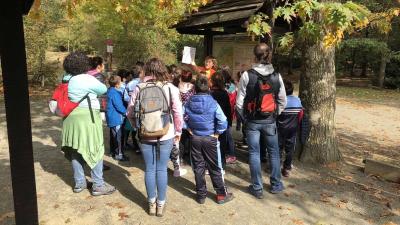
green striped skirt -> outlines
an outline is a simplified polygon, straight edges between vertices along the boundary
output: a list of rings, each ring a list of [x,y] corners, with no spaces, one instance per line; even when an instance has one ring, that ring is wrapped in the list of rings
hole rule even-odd
[[[63,150],[67,156],[68,151],[76,151],[81,154],[86,163],[91,167],[89,168],[94,168],[99,161],[103,159],[104,151],[104,143],[103,134],[102,121],[99,110],[93,110],[94,120],[94,124],[92,121],[89,109],[78,107],[72,111],[70,115],[63,120],[62,139],[62,144]]]

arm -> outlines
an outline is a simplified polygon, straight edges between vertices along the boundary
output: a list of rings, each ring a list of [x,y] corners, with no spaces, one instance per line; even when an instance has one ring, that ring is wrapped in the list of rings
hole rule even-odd
[[[244,99],[246,95],[246,89],[249,81],[249,77],[247,72],[248,71],[244,72],[240,79],[238,86],[238,88],[236,100],[236,111],[241,119],[244,120],[243,109]]]
[[[182,103],[179,96],[179,91],[177,88],[171,87],[169,85],[169,90],[171,93],[171,97],[170,102],[172,100],[171,108],[175,130],[175,136],[180,136],[182,132],[183,122],[183,110]]]
[[[91,78],[90,83],[86,85],[89,85],[89,90],[93,92],[97,95],[102,95],[107,92],[107,88],[105,84],[101,83],[99,80],[92,76],[90,76]]]
[[[125,116],[126,112],[126,109],[123,104],[122,99],[122,97],[121,99],[118,93],[114,93],[116,94],[112,95],[112,103],[114,106],[117,112],[118,112],[124,116]]]
[[[139,92],[139,88],[137,86],[136,88],[132,93],[128,106],[126,115],[130,122],[133,127],[135,127],[134,124],[136,124],[134,118],[135,120],[135,105],[137,96]]]
[[[278,109],[278,115],[280,115],[284,110],[287,102],[286,98],[286,94],[285,87],[281,76],[279,73],[279,79],[280,87],[279,92],[277,97]]]
[[[215,114],[215,134],[219,135],[223,133],[227,128],[227,119],[222,110],[220,106],[217,103],[217,108]]]

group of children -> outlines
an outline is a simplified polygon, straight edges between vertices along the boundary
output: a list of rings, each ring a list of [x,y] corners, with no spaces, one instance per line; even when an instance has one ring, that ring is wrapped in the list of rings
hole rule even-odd
[[[184,126],[180,140],[174,142],[170,157],[174,166],[174,177],[183,176],[187,171],[181,167],[183,161],[190,162],[195,176],[197,196],[197,202],[203,204],[205,200],[207,191],[204,177],[207,172],[211,177],[214,188],[217,193],[217,202],[222,204],[233,199],[233,195],[227,191],[223,176],[225,163],[235,163],[235,144],[230,129],[235,116],[236,82],[232,77],[229,67],[224,66],[217,70],[215,58],[208,57],[203,68],[195,67],[196,77],[188,67],[178,67],[173,65],[168,67],[169,76],[168,80],[179,89],[180,97],[183,106]],[[110,153],[113,158],[120,161],[130,160],[124,153],[125,148],[133,148],[140,155],[140,150],[136,134],[136,127],[132,125],[126,117],[128,104],[132,93],[144,77],[144,63],[138,62],[131,71],[120,70],[109,78],[108,83],[106,115],[107,124],[110,129]],[[302,107],[299,99],[293,96],[293,86],[289,81],[285,81],[288,103],[286,109],[278,119],[279,137],[281,149],[285,149],[286,157],[282,171],[283,176],[288,176],[292,165],[292,155],[296,142],[297,125],[301,118]],[[127,144],[130,136],[132,140],[132,145]]]

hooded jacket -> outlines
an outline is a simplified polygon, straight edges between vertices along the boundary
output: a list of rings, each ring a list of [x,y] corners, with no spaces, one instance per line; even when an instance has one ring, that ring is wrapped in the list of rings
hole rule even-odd
[[[218,103],[214,100],[212,96],[208,94],[197,94],[193,95],[185,105],[185,120],[187,127],[191,130],[194,135],[201,136],[207,136],[215,134],[222,134],[227,128],[227,119]]]
[[[243,112],[244,101],[246,96],[247,87],[249,83],[249,74],[246,70],[242,75],[239,82],[236,103],[236,108],[238,113],[241,118],[245,120],[247,119]],[[281,76],[279,73],[279,79],[280,87],[278,95],[276,99],[278,107],[278,115],[280,115],[284,109],[286,105],[286,93],[283,81]],[[270,76],[274,71],[274,67],[270,64],[255,64],[252,68],[262,75],[265,76]],[[275,118],[272,117],[264,120],[251,120],[251,122],[258,123],[270,123],[275,122]]]

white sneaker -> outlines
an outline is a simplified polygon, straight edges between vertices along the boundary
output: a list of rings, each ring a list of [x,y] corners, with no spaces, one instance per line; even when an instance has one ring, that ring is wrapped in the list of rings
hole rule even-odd
[[[174,175],[173,173],[174,177],[178,177],[183,176],[186,174],[187,174],[187,170],[182,168],[178,169],[174,169]]]

